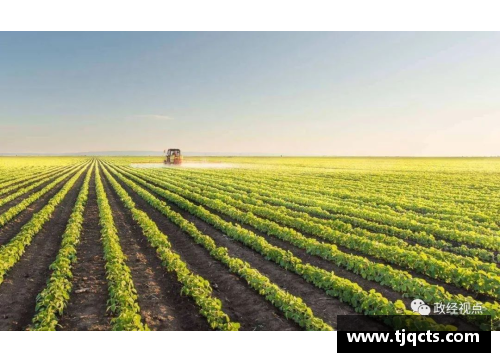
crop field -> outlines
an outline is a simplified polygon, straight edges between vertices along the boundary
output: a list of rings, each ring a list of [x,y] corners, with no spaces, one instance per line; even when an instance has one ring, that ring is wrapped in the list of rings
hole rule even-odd
[[[233,157],[187,158],[181,167],[162,165],[159,157],[0,157],[0,330],[336,330],[338,315],[365,315],[370,330],[426,328],[437,330],[500,329],[500,158],[331,158]],[[411,303],[418,298],[433,309],[428,317],[412,310]],[[446,306],[445,313],[440,313],[438,306]],[[393,315],[408,318],[386,318]]]

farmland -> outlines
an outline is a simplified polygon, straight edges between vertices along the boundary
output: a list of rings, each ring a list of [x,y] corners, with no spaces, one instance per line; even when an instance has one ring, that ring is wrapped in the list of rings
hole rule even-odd
[[[0,157],[0,330],[337,330],[337,315],[367,315],[369,327],[378,330],[425,327],[439,330],[500,328],[500,158],[331,158],[233,157],[187,158],[184,167],[147,167],[163,161],[154,157]],[[428,318],[412,311],[411,301],[419,298],[430,306],[443,305],[452,306],[443,319],[435,318],[436,308]],[[406,319],[383,318],[388,315],[414,316]],[[208,167],[222,164],[228,167]]]

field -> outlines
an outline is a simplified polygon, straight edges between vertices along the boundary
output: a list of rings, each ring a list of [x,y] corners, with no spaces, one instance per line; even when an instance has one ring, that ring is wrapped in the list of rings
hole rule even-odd
[[[254,158],[248,157],[186,158],[184,167],[151,167],[162,158],[20,157],[0,157],[0,330],[335,330],[338,315],[367,315],[367,327],[375,330],[425,328],[440,330],[500,328],[500,158]],[[432,309],[430,317],[421,316],[410,307],[413,299],[420,299]],[[385,318],[390,314],[409,318]],[[436,306],[446,307],[444,316]]]

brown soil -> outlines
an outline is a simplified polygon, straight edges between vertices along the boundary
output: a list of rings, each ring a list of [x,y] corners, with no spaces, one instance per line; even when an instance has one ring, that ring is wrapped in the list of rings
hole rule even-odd
[[[158,211],[151,207],[141,198],[125,185],[121,183],[133,199],[139,209],[146,211],[151,218],[158,226],[161,231],[167,235],[175,252],[179,254],[193,272],[198,274],[210,282],[214,291],[214,295],[222,301],[224,311],[235,321],[241,323],[241,330],[295,330],[299,328],[294,322],[283,317],[280,311],[270,304],[265,298],[249,287],[245,281],[229,271],[226,266],[211,257],[206,249],[194,242],[190,236],[185,233]]]
[[[33,194],[39,191],[55,180],[56,178],[60,176],[60,174],[56,175],[55,175],[40,185],[29,191],[19,196],[5,204],[1,206],[0,207],[0,214],[2,214],[13,206],[17,205],[18,203],[27,198]],[[15,190],[8,194],[0,196],[0,199],[2,199],[8,196],[8,195],[19,191],[20,190]],[[71,175],[74,175],[75,172],[71,172]],[[64,179],[67,181],[68,177]],[[29,185],[27,185],[23,187],[27,187]]]
[[[45,172],[41,172],[38,174],[34,174],[30,175],[30,179],[28,181],[27,179],[20,181],[15,182],[9,185],[8,188],[12,187],[17,186],[16,188],[6,193],[1,195],[0,198],[3,198],[16,192],[19,191],[19,184],[29,181],[31,182],[22,186],[23,188],[26,187],[35,182],[37,182],[40,180],[34,180],[35,178],[39,176],[46,177],[48,173],[52,172],[50,171],[43,171]],[[65,170],[61,169],[56,173],[54,173],[49,177],[53,178],[57,176],[59,173],[59,175]],[[9,181],[10,180],[5,180],[0,182],[1,183]]]
[[[334,272],[338,276],[349,280],[357,284],[367,291],[373,289],[380,293],[389,300],[394,302],[398,300],[402,300],[408,309],[411,309],[411,303],[414,298],[403,297],[402,293],[397,292],[390,288],[382,285],[374,281],[367,280],[356,274],[336,265],[332,262],[323,259],[319,257],[307,254],[304,250],[294,246],[287,242],[265,234],[246,224],[238,223],[243,227],[265,238],[271,244],[286,250],[290,251],[304,262],[323,269]],[[469,324],[463,320],[452,316],[444,316],[440,315],[440,323],[449,323],[455,325],[461,330],[475,330],[474,326]],[[208,210],[230,222],[236,223],[236,221],[226,216],[222,215],[211,209],[203,206]],[[383,260],[378,262],[383,264]],[[443,282],[438,285],[444,284],[449,287]]]
[[[165,267],[161,265],[161,260],[157,257],[155,249],[149,245],[140,228],[132,218],[130,213],[123,205],[121,201],[109,185],[104,176],[103,181],[110,205],[113,211],[113,216],[118,232],[122,249],[127,258],[127,264],[131,271],[138,298],[142,316],[149,328],[153,330],[209,330],[210,326],[204,317],[199,313],[199,309],[189,297],[181,294],[182,285],[176,278],[174,273],[167,272]]]
[[[340,314],[349,315],[358,314],[353,308],[337,299],[329,296],[322,290],[307,282],[299,276],[289,271],[285,270],[278,265],[271,261],[266,260],[262,255],[231,239],[210,225],[195,217],[172,204],[167,202],[172,209],[180,213],[183,217],[196,225],[200,231],[213,238],[218,246],[222,246],[227,248],[232,256],[237,257],[248,262],[255,268],[268,277],[275,283],[285,290],[296,296],[301,298],[313,311],[316,316],[321,318],[335,328],[336,324],[336,316]],[[372,328],[380,330],[386,329],[386,326],[377,321],[373,320]],[[147,209],[151,216],[157,211],[150,207]],[[135,194],[127,187],[125,187],[130,195]],[[133,199],[139,204],[137,196]],[[153,217],[154,222],[158,221]],[[155,195],[160,198],[162,196]]]
[[[90,180],[88,198],[84,213],[84,219],[81,240],[77,248],[77,261],[72,270],[73,274],[73,286],[71,296],[67,307],[59,322],[60,330],[109,330],[110,318],[106,312],[108,296],[102,245],[100,241],[99,215],[95,187],[95,175],[94,170]]]
[[[1,228],[0,226],[0,245],[8,243],[20,230],[24,224],[25,224],[32,218],[33,214],[41,210],[47,203],[62,187],[67,179],[56,185],[56,186],[33,203],[24,210],[22,211]],[[18,203],[23,200],[17,200]]]
[[[50,273],[49,266],[54,260],[57,254],[65,228],[83,181],[84,175],[82,175],[53,213],[52,218],[45,224],[43,228],[26,249],[24,255],[5,277],[4,281],[0,286],[0,330],[23,330],[28,327],[35,312],[36,296],[45,286]]]
[[[113,213],[123,251],[127,258],[136,290],[143,320],[153,330],[210,330],[208,323],[193,300],[181,293],[182,286],[173,272],[168,272],[140,229],[107,180],[102,173],[103,184]],[[213,295],[222,301],[224,311],[231,319],[241,324],[241,330],[297,330],[301,329],[295,322],[286,319],[282,313],[256,291],[249,287],[245,280],[230,272],[227,267],[210,256],[207,251],[166,217],[150,205],[123,183],[119,181],[135,202],[138,208],[146,212],[168,238],[174,251],[179,254],[193,272],[209,281],[213,289]],[[21,259],[9,272],[0,286],[0,330],[24,330],[28,328],[35,313],[36,295],[42,291],[50,274],[49,266],[55,258],[59,249],[62,236],[84,178],[84,173],[57,208],[51,218],[27,248]],[[109,330],[111,317],[107,310],[108,293],[102,245],[100,239],[99,215],[95,187],[95,175],[92,174],[80,242],[77,248],[77,260],[73,268],[73,286],[70,300],[64,314],[59,321],[59,330]],[[249,263],[281,288],[300,298],[311,308],[315,315],[336,328],[338,315],[359,315],[347,304],[332,297],[294,273],[286,270],[239,242],[232,239],[214,227],[167,201],[170,207],[198,227],[200,231],[214,239],[217,245],[227,248],[231,256],[239,258]],[[264,238],[271,244],[290,251],[304,262],[334,273],[360,285],[365,290],[374,289],[393,301],[402,299],[409,308],[411,299],[376,282],[365,280],[360,276],[321,258],[309,255],[305,251],[277,238],[268,236],[247,225],[207,208],[211,212],[230,222],[236,223]],[[0,229],[0,245],[5,244],[20,231],[21,227],[55,195],[63,186],[63,181]],[[413,275],[442,286],[452,293],[470,295],[482,300],[492,300],[408,270]],[[1,213],[46,185],[48,181],[42,185],[0,208]],[[439,321],[456,325],[461,329],[472,330],[471,326],[461,320],[451,317]],[[390,330],[381,322],[368,318],[368,330]],[[338,248],[345,252],[366,257],[375,262],[391,265],[386,262],[343,247]],[[392,265],[395,269],[407,269]]]
[[[390,300],[395,300],[399,299],[403,300],[408,308],[412,298],[403,298],[400,293],[396,292],[389,288],[384,287],[375,282],[368,282],[366,285],[363,278],[340,267],[336,267],[334,264],[317,257],[312,257],[318,261],[322,261],[321,266],[308,260],[307,253],[298,251],[302,250],[295,247],[289,243],[269,236],[260,232],[245,223],[244,227],[259,235],[263,236],[271,243],[284,249],[289,249],[296,255],[305,261],[325,269],[334,271],[338,275],[356,282],[367,290],[374,289],[380,292]],[[414,277],[426,280],[429,284],[435,284],[442,287],[451,294],[460,294],[472,297],[480,301],[487,301],[492,302],[497,299],[489,296],[476,293],[417,272],[413,270],[366,254],[360,251],[354,250],[343,246],[337,245],[338,249],[345,253],[363,257],[373,262],[385,265],[389,265],[396,270],[406,271]],[[297,229],[279,223],[281,226],[293,229],[307,237],[327,244],[334,244],[330,242],[322,239]],[[203,206],[208,210],[226,220],[234,223],[243,224],[228,217],[204,205]],[[192,202],[198,205],[200,204],[190,200]],[[299,256],[300,254],[305,256]]]
[[[338,246],[338,249],[344,252],[363,257],[373,262],[386,265],[390,265],[393,269],[398,270],[405,271],[412,275],[413,277],[422,279],[426,281],[431,284],[435,284],[444,288],[448,292],[452,294],[461,294],[465,296],[470,296],[480,301],[491,301],[496,300],[489,296],[476,293],[472,291],[469,291],[461,287],[448,283],[442,281],[420,273],[412,269],[395,264],[382,259],[377,258],[366,254],[362,252],[347,248],[343,246]],[[311,238],[324,243],[331,243],[329,242],[306,233],[301,233],[304,235]]]

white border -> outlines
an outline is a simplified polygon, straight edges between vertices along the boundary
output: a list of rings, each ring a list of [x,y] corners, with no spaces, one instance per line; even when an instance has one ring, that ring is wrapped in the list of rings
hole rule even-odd
[[[287,0],[155,0],[132,1],[128,0],[44,0],[6,0],[0,4],[0,30],[186,30],[192,31],[207,30],[395,30],[499,30],[499,1],[485,0],[466,1],[460,0],[342,0],[309,0],[305,1]]]
[[[102,361],[208,361],[212,360],[234,362],[301,361],[334,361],[340,358],[347,360],[376,360],[402,362],[419,362],[432,356],[427,354],[340,354],[335,356],[337,347],[337,332],[331,332],[54,332],[0,332],[1,350],[1,358],[5,361],[27,360],[40,362],[67,361],[88,361],[93,358]],[[453,362],[478,360],[482,361],[497,361],[500,354],[500,332],[492,332],[492,354],[449,354]],[[447,355],[435,354],[436,360],[445,359]]]

